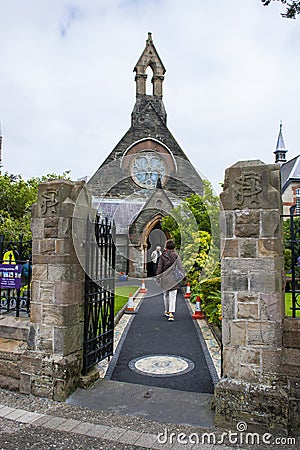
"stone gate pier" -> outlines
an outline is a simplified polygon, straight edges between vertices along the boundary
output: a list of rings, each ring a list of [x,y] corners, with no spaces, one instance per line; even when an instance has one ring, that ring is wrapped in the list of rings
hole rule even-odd
[[[216,388],[216,425],[227,425],[244,421],[251,430],[266,429],[286,433],[290,427],[291,409],[291,381],[283,364],[286,353],[283,340],[284,330],[284,274],[283,243],[281,217],[282,211],[280,173],[279,165],[267,165],[259,161],[242,161],[226,170],[224,188],[220,198],[224,209],[222,220],[222,241],[224,248],[222,258],[223,377]]]
[[[27,348],[22,354],[20,360],[20,392],[48,398],[55,400],[63,400],[75,390],[78,385],[82,367],[83,332],[84,308],[84,288],[85,274],[77,258],[72,239],[72,228],[74,208],[78,197],[85,183],[58,179],[40,184],[38,190],[38,201],[32,210],[32,259],[33,263],[31,307]]]

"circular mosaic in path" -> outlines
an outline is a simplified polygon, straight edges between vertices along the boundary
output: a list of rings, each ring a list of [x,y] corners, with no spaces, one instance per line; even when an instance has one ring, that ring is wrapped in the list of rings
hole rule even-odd
[[[167,377],[172,376],[181,375],[190,371],[194,368],[194,363],[190,360],[186,358],[180,356],[172,355],[148,355],[146,356],[139,357],[130,361],[128,365],[130,369],[144,375],[155,377]]]

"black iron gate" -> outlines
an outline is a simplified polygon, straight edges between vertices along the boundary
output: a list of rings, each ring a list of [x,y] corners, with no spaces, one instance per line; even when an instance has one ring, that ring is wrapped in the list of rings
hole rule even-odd
[[[290,267],[286,267],[287,271],[286,282],[286,289],[291,293],[292,297],[292,302],[291,306],[292,316],[294,318],[300,314],[296,312],[300,310],[300,296],[299,298],[300,292],[300,215],[296,214],[296,205],[293,205],[290,209],[290,215],[283,216],[284,218],[289,219],[289,236],[285,238],[286,249],[290,251],[290,261],[288,265]]]
[[[113,354],[114,322],[114,302],[115,280],[115,227],[113,221],[96,216],[95,223],[88,216],[87,223],[86,248],[86,270],[85,293],[84,334],[83,375],[86,375],[89,369],[102,360]]]
[[[29,316],[30,312],[31,285],[32,265],[31,257],[32,251],[32,240],[24,240],[21,235],[18,241],[7,240],[3,235],[0,235],[0,314],[13,314],[17,317],[24,315]]]

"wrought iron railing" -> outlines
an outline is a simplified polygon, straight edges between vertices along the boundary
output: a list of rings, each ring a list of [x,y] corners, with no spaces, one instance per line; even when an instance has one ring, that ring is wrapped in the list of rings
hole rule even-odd
[[[29,316],[30,312],[31,287],[32,265],[31,259],[32,249],[32,241],[23,241],[21,236],[17,242],[5,240],[4,236],[0,234],[0,314],[10,314],[18,317],[21,315]]]
[[[292,298],[290,310],[291,310],[291,315],[293,318],[300,317],[300,215],[296,214],[296,205],[292,205],[290,209],[290,215],[283,215],[283,218],[289,220],[289,232],[290,234],[288,239],[286,239],[286,243],[288,247],[291,251],[291,259],[290,268],[286,276],[286,283],[288,287],[287,291],[290,293]]]
[[[86,270],[85,293],[84,337],[83,366],[83,375],[86,375],[89,369],[102,360],[113,355],[114,317],[115,264],[115,228],[114,223],[106,218],[101,220],[97,215],[94,223],[88,218],[87,223],[86,246]]]

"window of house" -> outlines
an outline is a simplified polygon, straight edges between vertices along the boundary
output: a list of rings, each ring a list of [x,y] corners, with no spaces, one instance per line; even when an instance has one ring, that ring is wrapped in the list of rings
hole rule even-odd
[[[300,215],[300,188],[297,188],[296,191],[296,214],[299,215]]]

